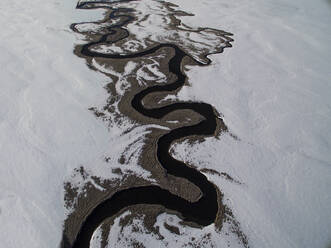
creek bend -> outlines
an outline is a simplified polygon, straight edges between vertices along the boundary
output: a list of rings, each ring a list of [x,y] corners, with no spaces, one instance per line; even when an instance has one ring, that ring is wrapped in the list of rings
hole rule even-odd
[[[162,92],[169,93],[179,89],[183,86],[187,78],[181,69],[183,59],[187,56],[194,60],[195,63],[200,66],[208,65],[212,62],[207,58],[207,63],[203,64],[193,58],[176,45],[168,43],[160,44],[146,50],[129,54],[112,54],[97,52],[90,49],[94,46],[101,44],[111,44],[128,37],[129,35],[128,31],[122,27],[129,23],[134,19],[130,14],[121,14],[130,11],[126,9],[113,9],[103,5],[102,8],[108,8],[112,10],[108,17],[108,20],[119,18],[121,22],[107,27],[107,33],[102,35],[100,39],[81,46],[80,52],[83,56],[95,58],[124,59],[137,58],[153,54],[162,48],[170,48],[174,50],[174,56],[168,60],[168,70],[176,76],[176,80],[165,85],[158,85],[149,87],[141,91],[134,96],[131,102],[131,106],[139,113],[150,118],[161,119],[168,114],[176,110],[191,110],[203,117],[203,120],[194,125],[180,127],[172,130],[160,137],[157,142],[157,148],[156,153],[158,161],[167,173],[176,177],[185,178],[199,188],[201,192],[200,198],[194,202],[190,202],[156,185],[129,188],[114,193],[111,197],[100,203],[92,210],[83,222],[72,246],[74,248],[86,248],[90,247],[90,241],[94,232],[106,219],[115,215],[124,209],[132,205],[143,204],[161,205],[167,209],[172,210],[180,214],[181,218],[185,221],[195,223],[202,226],[206,226],[212,224],[216,219],[219,209],[219,205],[216,186],[207,179],[207,177],[194,168],[188,166],[183,162],[172,157],[169,152],[171,146],[175,141],[192,135],[205,136],[210,136],[214,135],[219,124],[222,131],[227,131],[227,128],[221,119],[217,116],[216,112],[212,106],[206,103],[190,102],[179,102],[160,107],[152,108],[146,108],[142,103],[144,98],[151,93]],[[101,8],[97,5],[86,2],[77,5],[77,8],[84,9]],[[73,31],[77,32],[76,25],[81,23],[71,25]],[[227,41],[225,47],[230,47],[232,45]],[[222,53],[223,47],[216,53]],[[117,38],[111,39],[112,35]]]

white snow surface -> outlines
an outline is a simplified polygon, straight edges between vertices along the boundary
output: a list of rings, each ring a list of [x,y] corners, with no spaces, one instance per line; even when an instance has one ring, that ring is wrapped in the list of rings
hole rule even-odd
[[[82,186],[82,180],[73,170],[82,166],[90,173],[103,179],[115,179],[120,176],[112,173],[109,164],[114,168],[119,165],[118,158],[131,145],[126,154],[131,160],[121,168],[149,180],[150,172],[141,169],[137,162],[147,126],[134,128],[130,120],[124,120],[122,126],[108,126],[96,118],[88,108],[104,106],[108,95],[104,87],[111,79],[89,69],[82,60],[73,54],[74,43],[84,41],[70,30],[70,23],[102,19],[103,10],[80,11],[75,9],[76,1],[5,1],[0,1],[0,8],[4,10],[0,18],[1,28],[1,42],[2,54],[0,60],[1,70],[0,125],[0,176],[0,247],[12,248],[19,247],[58,247],[61,239],[63,222],[70,210],[64,207],[64,182],[71,181],[79,190]],[[133,129],[126,134],[122,133],[129,128]],[[105,157],[109,157],[109,163],[105,163]],[[93,180],[89,176],[84,182]]]
[[[229,1],[212,0],[195,2],[184,0],[180,2],[181,9],[197,14],[194,18],[184,17],[185,24],[220,28],[235,34],[233,48],[227,50],[221,55],[210,56],[213,61],[211,66],[204,68],[192,67],[187,73],[192,87],[185,87],[179,94],[179,99],[196,99],[210,103],[224,115],[224,120],[231,132],[241,140],[237,141],[225,134],[218,141],[212,138],[192,148],[184,143],[175,148],[178,157],[186,161],[190,161],[200,168],[209,168],[226,172],[244,185],[237,185],[226,182],[220,177],[208,176],[220,187],[253,247],[329,247],[331,243],[331,154],[331,45],[331,2],[319,0],[313,1],[306,0],[296,1],[247,0]]]
[[[235,34],[233,48],[226,49],[223,54],[210,56],[213,61],[212,66],[186,68],[191,85],[184,87],[176,98],[184,100],[199,100],[212,104],[223,116],[225,122],[238,141],[226,134],[217,139],[208,137],[205,142],[190,146],[184,142],[173,147],[176,156],[200,168],[208,168],[227,173],[242,184],[236,184],[216,175],[206,174],[225,194],[225,203],[230,206],[243,231],[247,236],[251,247],[293,248],[298,247],[328,247],[331,243],[331,71],[331,2],[327,0],[239,0],[235,1],[217,0],[169,0],[180,5],[181,10],[195,13],[195,17],[182,17],[184,24],[221,29]],[[0,247],[12,248],[25,247],[57,247],[61,241],[62,225],[68,213],[64,206],[63,183],[72,176],[74,169],[82,165],[95,175],[107,178],[115,178],[104,161],[105,156],[112,156],[111,162],[116,165],[118,155],[135,140],[141,140],[133,147],[136,152],[142,142],[141,138],[147,131],[143,126],[126,135],[122,132],[133,125],[129,121],[123,126],[108,127],[94,116],[87,108],[104,105],[107,95],[103,87],[109,80],[105,76],[88,69],[83,60],[76,57],[72,52],[74,43],[82,42],[81,37],[70,31],[69,27],[72,22],[98,20],[103,12],[99,10],[75,10],[76,1],[49,0],[45,1],[1,0],[0,7],[3,11],[0,17],[2,53],[0,59],[1,84],[0,115]],[[177,247],[185,244],[187,237],[204,235],[200,232],[212,232],[212,226],[202,230],[180,229],[185,235],[172,239],[161,223],[169,221],[169,215],[160,215],[157,223],[167,239],[159,246]],[[136,164],[136,158],[127,165],[132,171],[148,179],[149,173]],[[213,235],[212,241],[219,245],[230,242],[230,247],[236,247],[237,243],[228,237]],[[178,224],[177,217],[171,216],[172,220]],[[159,240],[149,235],[149,240]],[[115,225],[113,233],[119,232]],[[150,242],[151,247],[159,243]],[[96,231],[94,242],[98,240]],[[147,238],[143,235],[135,239]]]

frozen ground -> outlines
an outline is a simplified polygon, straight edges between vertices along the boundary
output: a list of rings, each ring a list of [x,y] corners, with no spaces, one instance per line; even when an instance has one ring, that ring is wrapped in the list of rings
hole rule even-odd
[[[210,0],[193,4],[189,1],[181,1],[181,8],[198,14],[193,18],[184,18],[185,23],[213,27],[218,27],[234,33],[234,47],[225,51],[221,56],[211,56],[214,65],[207,68],[192,68],[188,73],[192,86],[182,90],[180,94],[180,99],[189,99],[193,98],[211,103],[224,115],[224,119],[233,134],[239,137],[239,142],[225,136],[219,140],[211,139],[185,152],[188,147],[184,144],[178,147],[178,156],[193,161],[204,161],[196,166],[211,168],[226,172],[244,184],[239,186],[222,182],[222,179],[209,176],[221,187],[244,230],[255,247],[326,247],[331,245],[331,155],[331,68],[331,32],[329,26],[331,22],[331,1],[287,1],[253,0],[228,1]],[[201,83],[203,79],[208,85]]]
[[[205,68],[187,68],[191,87],[185,87],[179,94],[178,98],[201,100],[213,104],[224,116],[225,122],[239,141],[225,135],[218,140],[211,138],[193,148],[184,143],[175,147],[175,155],[193,163],[200,168],[211,168],[221,172],[226,172],[243,185],[231,183],[215,175],[208,175],[222,190],[252,247],[328,247],[331,243],[331,121],[331,49],[331,32],[329,26],[331,22],[331,2],[324,0],[309,1],[305,0],[240,0],[236,1],[214,0],[205,1],[170,0],[181,5],[180,9],[194,13],[196,17],[184,17],[184,22],[191,25],[213,27],[234,33],[234,48],[225,50],[224,54],[212,56],[213,64]],[[120,139],[122,145],[112,154],[119,153],[138,136],[138,130],[125,136],[119,136],[130,125],[108,128],[89,111],[88,107],[103,105],[107,96],[103,87],[108,79],[92,71],[72,53],[73,45],[79,39],[69,29],[69,25],[74,22],[97,19],[101,11],[83,11],[75,10],[76,1],[49,0],[45,1],[1,0],[0,7],[3,11],[0,20],[2,29],[0,46],[2,50],[0,60],[1,83],[0,112],[0,247],[57,247],[61,239],[62,225],[66,215],[63,199],[63,182],[72,176],[74,168],[83,165],[94,170],[94,174],[113,177],[105,167],[103,159]],[[132,170],[148,179],[148,172],[141,170],[132,160]],[[166,219],[176,222],[177,218],[161,215],[156,225]],[[184,244],[191,231],[184,230],[183,239],[177,242]],[[174,247],[174,239],[168,238],[169,247]]]
[[[93,167],[95,175],[102,175],[107,178],[117,177],[105,168],[104,158],[109,152],[119,155],[135,138],[135,132],[120,137],[124,129],[131,126],[129,122],[122,129],[115,127],[108,128],[87,109],[104,104],[107,95],[103,87],[110,80],[88,69],[84,62],[73,54],[73,47],[78,38],[69,29],[71,23],[83,20],[87,21],[101,18],[102,11],[83,11],[75,10],[76,1],[40,1],[1,1],[0,6],[3,11],[0,20],[2,30],[1,41],[2,54],[0,60],[1,69],[0,126],[0,173],[1,177],[0,182],[0,248],[27,247],[58,247],[62,234],[62,227],[67,211],[64,207],[64,182],[74,176],[74,169],[83,166],[88,168]],[[149,173],[143,170],[133,161],[130,169],[144,177],[148,177]],[[139,130],[139,136],[146,130]],[[123,146],[114,145],[119,143]],[[117,161],[115,156],[112,160]]]

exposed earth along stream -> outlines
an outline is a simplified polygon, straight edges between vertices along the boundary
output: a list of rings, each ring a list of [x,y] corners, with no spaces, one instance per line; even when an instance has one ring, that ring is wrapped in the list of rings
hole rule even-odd
[[[153,172],[156,176],[156,183],[141,182],[139,186],[134,184],[112,189],[95,201],[95,205],[82,210],[83,214],[69,218],[64,228],[62,246],[66,248],[88,248],[95,230],[107,220],[121,213],[129,207],[143,205],[161,206],[164,211],[169,211],[178,215],[184,222],[197,227],[207,226],[217,222],[221,227],[226,214],[226,208],[222,202],[222,195],[215,185],[208,180],[206,176],[195,168],[176,159],[170,154],[171,146],[177,141],[190,138],[197,139],[209,136],[216,136],[223,132],[229,132],[227,127],[218,113],[210,104],[201,102],[175,102],[167,101],[161,104],[159,100],[170,94],[176,94],[187,82],[187,78],[183,70],[184,65],[207,66],[212,62],[206,57],[210,54],[222,53],[223,49],[231,46],[231,34],[224,31],[200,28],[195,30],[183,25],[179,28],[180,22],[172,15],[172,26],[183,31],[199,34],[205,32],[208,38],[208,33],[220,40],[219,44],[212,44],[213,48],[195,51],[198,56],[190,54],[190,48],[181,42],[176,43],[176,39],[152,42],[133,51],[116,52],[98,48],[102,47],[121,46],[126,41],[134,38],[134,34],[130,34],[126,26],[135,20],[135,9],[120,7],[121,1],[110,3],[100,1],[78,2],[77,9],[88,9],[105,8],[107,13],[103,21],[97,22],[75,23],[71,27],[74,32],[85,35],[88,43],[76,46],[75,54],[85,59],[91,67],[96,61],[105,66],[110,65],[120,72],[123,63],[152,57],[159,62],[159,70],[166,75],[167,83],[163,84],[156,83],[141,87],[135,86],[119,101],[119,108],[122,113],[141,124],[156,124],[163,125],[168,129],[160,131],[154,130],[149,141],[151,147],[142,151],[142,161],[147,170],[155,164],[148,165],[148,156],[154,157],[156,162],[161,166],[159,171]],[[172,178],[175,186],[183,189],[176,192],[166,183],[168,178]],[[169,124],[165,119],[171,114],[178,119],[177,123]],[[182,116],[190,116],[190,123],[181,123]],[[83,25],[97,26],[87,31],[81,29]],[[171,9],[171,4],[163,3],[166,9]],[[77,206],[76,212],[85,205]],[[185,196],[185,190],[189,192]]]

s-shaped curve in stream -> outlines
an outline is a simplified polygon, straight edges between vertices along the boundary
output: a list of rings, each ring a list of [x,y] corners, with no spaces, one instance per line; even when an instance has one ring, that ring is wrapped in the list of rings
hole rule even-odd
[[[222,119],[218,117],[216,111],[210,104],[198,102],[179,102],[160,107],[150,108],[145,107],[143,103],[144,98],[151,94],[160,92],[169,93],[180,89],[184,84],[187,78],[181,68],[184,57],[189,57],[199,66],[207,66],[212,62],[206,57],[210,54],[204,54],[205,63],[200,62],[188,54],[179,46],[173,43],[160,43],[142,51],[125,54],[104,53],[96,51],[92,48],[101,44],[113,44],[128,37],[130,32],[122,27],[135,20],[133,16],[129,14],[131,10],[120,8],[114,9],[102,1],[77,3],[77,8],[82,9],[109,8],[111,12],[103,22],[119,19],[120,21],[105,28],[106,32],[92,41],[80,47],[79,53],[85,57],[109,59],[132,59],[154,54],[163,48],[173,49],[174,53],[168,63],[168,71],[176,76],[175,80],[165,85],[157,85],[146,88],[135,95],[131,102],[131,106],[140,114],[153,119],[161,119],[176,110],[188,110],[193,111],[203,117],[201,121],[193,125],[178,127],[161,136],[157,141],[156,155],[160,164],[167,173],[179,178],[184,178],[199,188],[201,193],[199,199],[193,203],[159,186],[154,185],[128,188],[117,192],[93,208],[83,222],[72,245],[63,243],[63,247],[82,248],[88,248],[94,232],[106,219],[115,215],[127,207],[139,204],[161,205],[167,209],[179,213],[183,220],[205,226],[212,224],[215,220],[219,212],[219,204],[216,186],[208,180],[206,176],[195,169],[172,157],[169,152],[171,146],[175,141],[192,135],[207,136],[215,135],[217,128],[227,132],[227,128]],[[212,54],[221,53],[225,47],[230,47],[232,39],[227,37],[225,45]],[[79,33],[77,26],[83,23],[76,23],[71,26],[72,30]],[[232,34],[224,32],[229,37]]]

